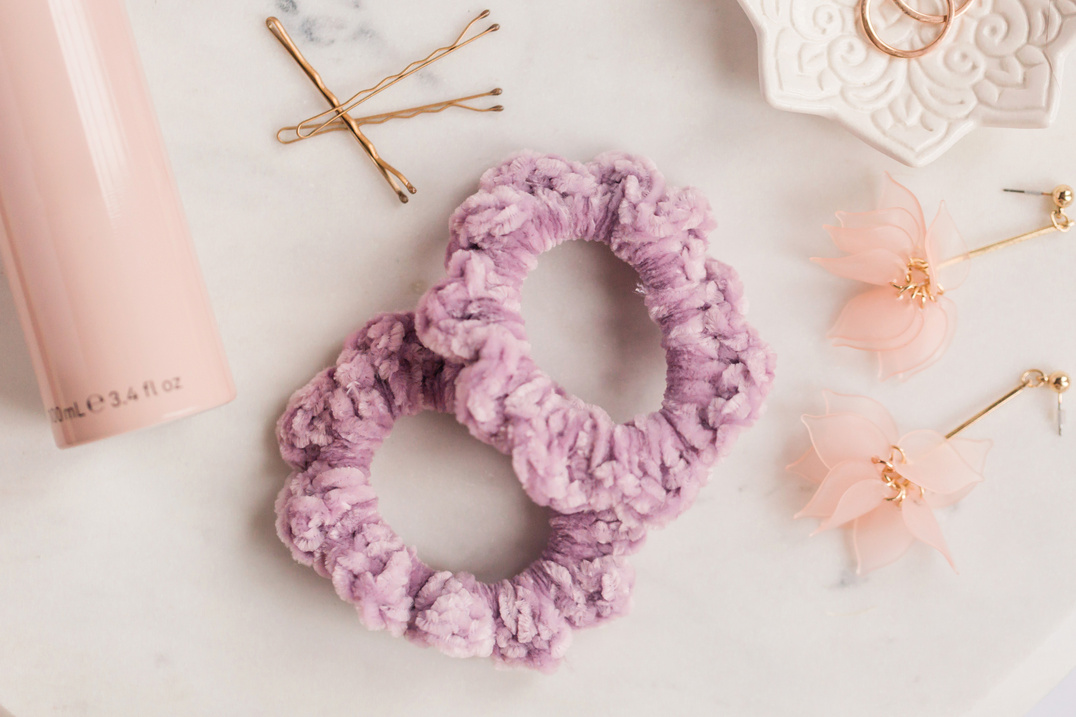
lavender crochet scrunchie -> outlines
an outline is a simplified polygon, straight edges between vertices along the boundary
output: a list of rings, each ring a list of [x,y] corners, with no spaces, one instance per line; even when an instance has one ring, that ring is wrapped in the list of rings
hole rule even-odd
[[[621,154],[606,154],[585,165],[549,155],[525,153],[484,174],[479,192],[465,201],[452,218],[446,278],[423,297],[415,314],[420,341],[449,360],[465,364],[456,381],[456,416],[476,437],[509,452],[527,493],[536,503],[567,513],[612,509],[623,522],[634,526],[666,522],[690,506],[717,459],[727,452],[739,431],[755,420],[773,379],[775,357],[743,318],[742,287],[733,269],[708,257],[707,233],[715,226],[708,203],[696,190],[668,188],[663,177],[649,161]],[[601,242],[637,271],[651,318],[661,327],[667,362],[667,389],[660,410],[618,426],[604,410],[567,394],[531,360],[520,307],[522,283],[541,253],[571,239]]]
[[[624,557],[641,544],[644,531],[622,523],[612,511],[551,515],[551,538],[542,556],[517,577],[492,584],[481,583],[470,574],[437,571],[424,564],[379,515],[376,495],[370,483],[370,468],[374,453],[399,418],[428,410],[452,412],[460,367],[446,362],[417,342],[412,314],[389,314],[379,317],[349,339],[335,367],[326,370],[294,395],[276,430],[284,458],[295,469],[277,500],[278,532],[297,560],[330,578],[339,596],[355,605],[365,626],[401,635],[454,656],[490,656],[499,661],[541,669],[553,669],[570,643],[572,628],[584,628],[626,612],[634,575]]]

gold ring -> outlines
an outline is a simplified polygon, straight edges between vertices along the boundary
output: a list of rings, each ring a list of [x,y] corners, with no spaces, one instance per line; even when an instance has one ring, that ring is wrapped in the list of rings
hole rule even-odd
[[[946,21],[946,15],[937,15],[918,11],[907,4],[907,0],[893,0],[900,8],[904,14],[918,21],[931,24],[940,24]],[[964,2],[957,8],[953,14],[954,18],[958,17],[965,13],[970,7],[975,0],[964,0]]]
[[[881,39],[874,27],[870,17],[870,0],[859,0],[860,17],[864,32],[873,45],[878,49],[891,56],[903,59],[912,59],[920,57],[928,53],[944,39],[948,36],[953,27],[953,22],[957,11],[956,0],[946,0],[947,11],[943,18],[943,26],[937,36],[923,47],[911,50],[903,50],[892,46]]]

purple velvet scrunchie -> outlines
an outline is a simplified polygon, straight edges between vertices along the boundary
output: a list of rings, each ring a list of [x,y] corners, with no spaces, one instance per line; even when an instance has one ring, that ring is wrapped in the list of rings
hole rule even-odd
[[[453,412],[460,366],[448,363],[417,342],[412,314],[386,314],[374,320],[348,340],[335,367],[325,370],[294,395],[276,429],[283,456],[294,470],[277,501],[278,533],[297,559],[331,580],[339,596],[355,605],[365,626],[401,635],[454,656],[490,656],[499,661],[541,669],[553,669],[569,645],[572,629],[590,626],[627,612],[634,575],[624,557],[641,545],[644,530],[622,523],[612,511],[551,515],[551,538],[542,556],[517,577],[486,585],[467,573],[438,572],[424,564],[379,515],[377,497],[369,481],[373,455],[399,418],[428,410]]]
[[[614,152],[585,165],[549,155],[524,153],[484,174],[479,192],[467,199],[452,217],[446,278],[423,297],[415,314],[420,341],[450,361],[465,365],[456,379],[455,415],[476,437],[510,453],[526,492],[537,503],[567,514],[612,510],[625,525],[663,524],[690,506],[714,463],[729,450],[740,429],[754,422],[773,380],[775,357],[745,320],[742,286],[733,269],[708,257],[707,233],[715,226],[708,203],[696,190],[667,187],[663,177],[649,161]],[[520,307],[522,283],[541,253],[571,239],[601,242],[636,270],[651,318],[661,327],[668,369],[666,394],[660,410],[619,426],[602,410],[568,394],[531,360]]]

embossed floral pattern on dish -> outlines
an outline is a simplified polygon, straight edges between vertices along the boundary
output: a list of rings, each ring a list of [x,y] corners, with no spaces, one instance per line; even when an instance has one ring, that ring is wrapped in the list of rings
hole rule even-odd
[[[776,108],[831,117],[874,147],[907,164],[920,167],[936,159],[976,126],[1045,127],[1057,112],[1064,55],[1076,34],[1076,0],[980,0],[957,20],[951,35],[935,52],[912,60],[889,57],[869,45],[856,18],[857,0],[739,0],[759,34],[761,79],[766,98]],[[893,3],[877,3],[876,23],[888,40],[903,47],[926,44],[938,30],[911,20]]]

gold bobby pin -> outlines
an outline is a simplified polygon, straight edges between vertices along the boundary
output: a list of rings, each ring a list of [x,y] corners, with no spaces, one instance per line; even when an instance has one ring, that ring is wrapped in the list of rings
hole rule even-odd
[[[474,107],[464,103],[480,98],[498,96],[502,94],[502,90],[498,88],[488,92],[448,101],[420,106],[403,110],[358,118],[353,118],[359,126],[382,124],[395,119],[407,119],[423,114],[436,114],[453,107],[476,112],[499,112],[504,110],[503,106],[499,105],[491,107]],[[290,126],[281,129],[278,133],[278,140],[283,144],[291,144],[303,141],[309,137],[298,136],[299,126]],[[318,132],[345,131],[349,129],[343,118],[336,118],[328,123]]]
[[[343,121],[386,180],[396,193],[401,202],[408,203],[408,198],[395,179],[399,178],[412,194],[417,191],[401,173],[383,160],[370,140],[364,135],[359,126],[352,118],[346,117]],[[320,75],[305,58],[279,20],[271,16],[267,21],[267,27],[288,51],[323,95],[334,107],[339,105],[339,101],[335,95],[325,84]]]
[[[451,108],[458,108],[476,112],[503,112],[503,106],[477,107],[467,103],[485,97],[499,96],[502,92],[499,88],[488,92],[437,103],[359,118],[352,117],[350,113],[353,109],[404,79],[486,35],[499,30],[499,25],[495,24],[478,34],[464,39],[476,23],[490,15],[487,9],[468,24],[452,44],[436,49],[426,57],[410,64],[401,72],[387,77],[372,87],[359,92],[342,103],[327,87],[320,75],[304,57],[279,20],[273,16],[267,20],[267,27],[288,51],[331,105],[331,109],[307,119],[294,126],[284,128],[278,132],[278,142],[289,144],[305,140],[326,132],[350,131],[403,203],[408,203],[408,196],[403,190],[397,180],[413,195],[418,191],[404,175],[382,159],[374,145],[361,130],[362,125],[380,124],[396,119],[406,119],[425,114],[436,114]]]
[[[435,50],[426,57],[412,63],[399,73],[387,77],[373,87],[360,91],[344,102],[340,103],[332,109],[309,118],[299,124],[296,134],[303,139],[313,137],[338,118],[390,87],[430,65],[481,38],[500,29],[499,24],[493,24],[482,32],[468,39],[464,39],[473,26],[490,15],[490,10],[485,10],[467,25],[453,43]],[[309,124],[316,124],[313,130],[308,129]]]

